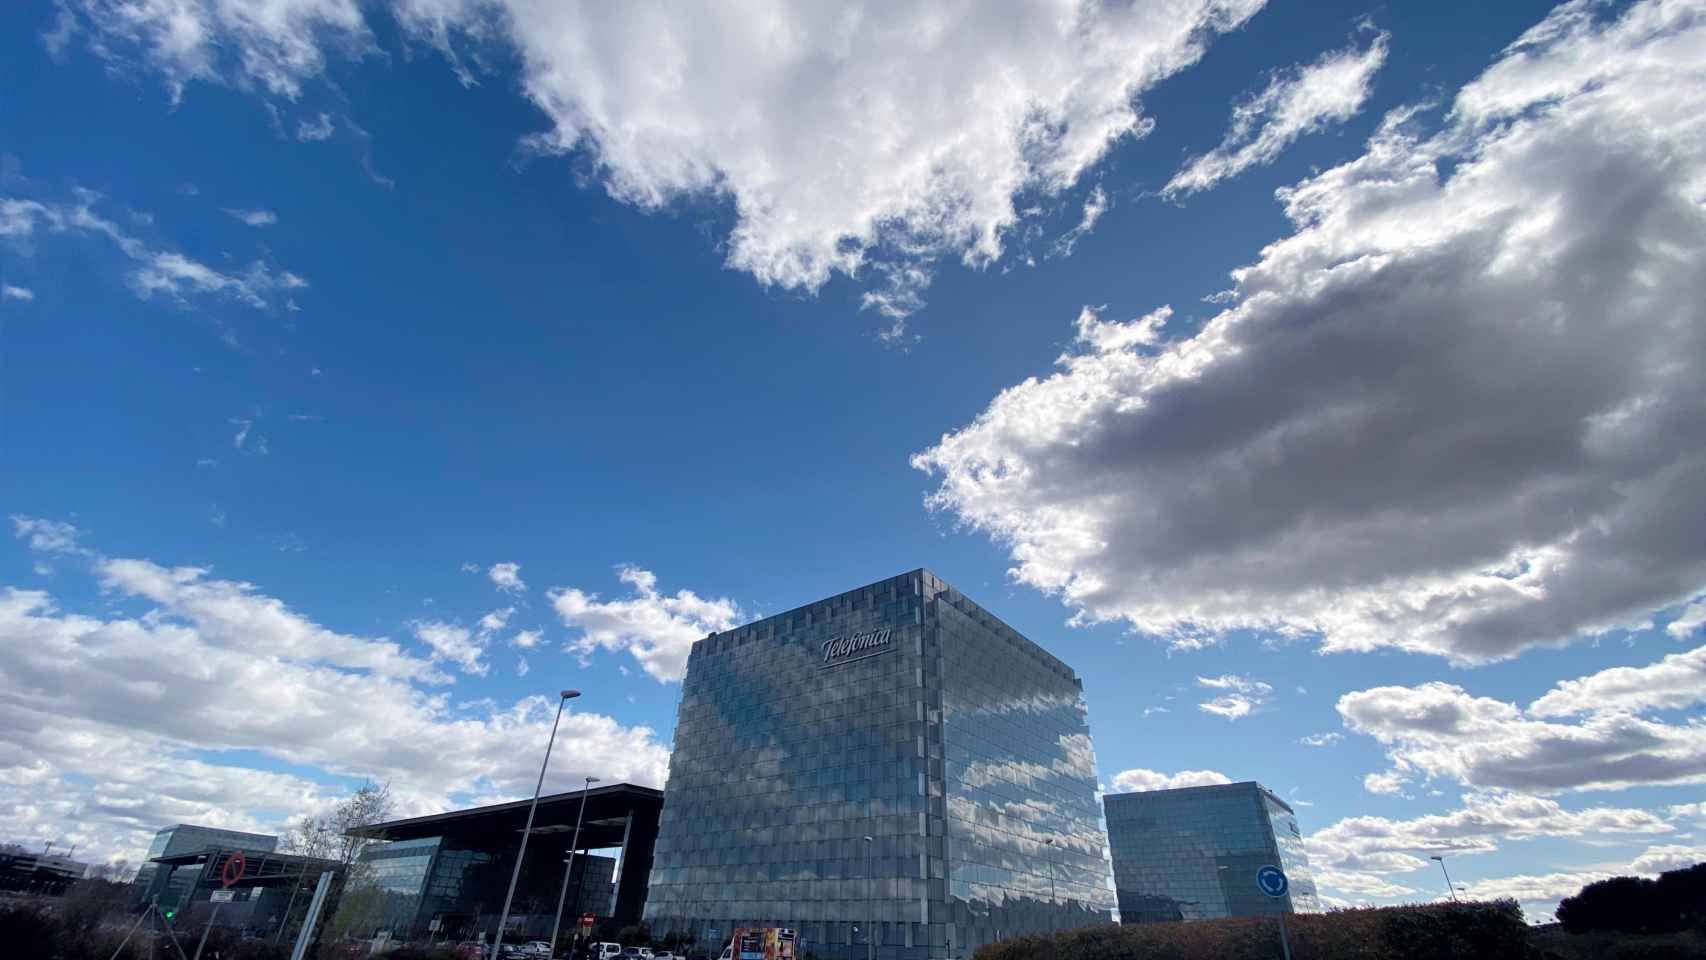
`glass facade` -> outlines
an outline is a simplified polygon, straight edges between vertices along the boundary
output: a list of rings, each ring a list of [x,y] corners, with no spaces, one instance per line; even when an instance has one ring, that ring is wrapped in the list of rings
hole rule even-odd
[[[389,930],[398,938],[427,936],[434,918],[440,921],[437,938],[469,938],[494,931],[514,863],[514,850],[502,853],[473,849],[451,837],[429,837],[370,844],[361,852],[360,861],[371,869],[370,877],[384,895],[382,914],[374,930]],[[510,934],[549,937],[559,897],[564,894],[564,857],[531,847],[518,884],[510,920]],[[583,914],[609,916],[613,895],[615,858],[584,854],[576,855],[569,877],[563,912],[564,920]]]
[[[154,858],[197,852],[210,848],[271,852],[276,851],[278,837],[184,824],[165,827],[156,833],[136,878],[143,902],[156,897],[163,906],[175,905],[184,900],[200,871],[200,866],[180,867],[176,868],[148,862]]]
[[[1109,795],[1103,799],[1122,923],[1130,923],[1319,911],[1316,890],[1293,810],[1255,782],[1239,783]],[[1270,898],[1259,890],[1255,878],[1259,867],[1274,864],[1286,873],[1291,891],[1285,898]]]
[[[689,657],[645,912],[654,933],[686,932],[708,948],[727,939],[736,926],[782,926],[796,929],[802,955],[865,957],[868,947],[885,960],[966,957],[985,941],[1112,920],[1114,900],[1095,795],[1095,770],[1080,683],[1070,669],[926,571],[919,570],[700,640]]]

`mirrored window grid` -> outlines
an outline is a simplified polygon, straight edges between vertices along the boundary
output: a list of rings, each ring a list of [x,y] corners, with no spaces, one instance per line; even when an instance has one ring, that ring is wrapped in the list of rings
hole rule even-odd
[[[802,954],[911,960],[969,956],[982,942],[1114,920],[1114,897],[1095,790],[1096,776],[1081,685],[1068,667],[933,576],[922,569],[701,640],[690,656],[645,913],[655,934],[682,931],[709,945],[724,941],[740,926],[794,927]]]
[[[1106,819],[1121,917],[1126,923],[1212,918],[1320,910],[1315,886],[1293,810],[1255,782],[1239,783],[1105,796]],[[1256,872],[1264,865],[1279,866],[1288,877],[1290,892],[1283,898],[1270,898],[1257,887]]]

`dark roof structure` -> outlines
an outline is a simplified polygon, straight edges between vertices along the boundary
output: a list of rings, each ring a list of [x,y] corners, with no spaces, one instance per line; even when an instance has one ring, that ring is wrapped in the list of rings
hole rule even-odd
[[[624,782],[540,797],[532,831],[533,836],[573,832],[584,794],[586,803],[580,848],[622,847],[629,814],[634,814],[655,823],[663,802],[663,791]],[[460,837],[483,836],[494,841],[514,843],[526,824],[530,799],[509,802],[375,824],[350,830],[352,836],[389,841],[452,835]]]

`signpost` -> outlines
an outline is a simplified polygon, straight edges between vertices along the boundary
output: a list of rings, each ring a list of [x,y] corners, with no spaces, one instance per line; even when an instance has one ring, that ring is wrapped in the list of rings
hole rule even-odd
[[[200,960],[209,933],[223,904],[234,901],[235,891],[230,889],[241,879],[246,868],[246,859],[240,851],[232,854],[226,861],[221,870],[220,879],[222,889],[213,892],[210,896],[210,900],[214,905],[195,952],[194,960]]]
[[[1271,865],[1264,865],[1256,871],[1256,881],[1258,888],[1269,897],[1277,899],[1285,897],[1289,889],[1288,879],[1278,867]],[[1279,924],[1280,940],[1284,960],[1291,960],[1284,921],[1284,905],[1276,916]]]

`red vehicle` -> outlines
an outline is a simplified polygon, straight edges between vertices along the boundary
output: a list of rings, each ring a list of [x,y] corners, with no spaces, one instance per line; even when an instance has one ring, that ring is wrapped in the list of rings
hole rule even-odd
[[[451,953],[460,960],[482,960],[486,951],[485,944],[475,941],[466,941],[455,944],[451,949]]]

